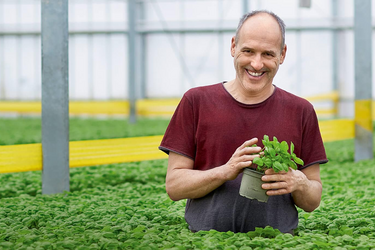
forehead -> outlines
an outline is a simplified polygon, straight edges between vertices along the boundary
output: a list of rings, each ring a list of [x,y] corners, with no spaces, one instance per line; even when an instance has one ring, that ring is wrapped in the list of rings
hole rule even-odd
[[[239,32],[239,36],[238,45],[242,46],[246,44],[257,44],[262,45],[267,47],[274,46],[279,49],[281,46],[282,38],[281,31],[279,25],[275,19],[267,13],[261,13],[251,17],[247,20],[245,22],[241,28]]]

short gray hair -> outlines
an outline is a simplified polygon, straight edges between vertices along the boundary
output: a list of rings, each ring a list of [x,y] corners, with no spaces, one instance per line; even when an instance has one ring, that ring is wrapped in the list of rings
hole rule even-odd
[[[263,10],[255,10],[257,11],[253,11],[242,16],[242,17],[239,22],[236,32],[235,39],[235,43],[237,44],[238,42],[240,29],[241,29],[246,20],[250,19],[249,18],[258,14],[268,14],[274,18],[278,23],[281,33],[282,37],[281,48],[281,50],[283,50],[285,43],[285,24],[283,20],[278,16],[272,12],[271,11]]]

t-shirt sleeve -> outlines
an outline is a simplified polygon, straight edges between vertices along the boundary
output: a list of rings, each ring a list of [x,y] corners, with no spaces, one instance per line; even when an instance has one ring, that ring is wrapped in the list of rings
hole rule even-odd
[[[195,144],[195,127],[194,120],[195,122],[194,112],[192,104],[185,94],[181,100],[175,111],[167,128],[161,143],[159,149],[168,154],[171,151],[188,157],[194,160],[195,156],[196,147]]]
[[[313,108],[308,116],[304,125],[303,133],[302,138],[301,157],[304,161],[304,166],[299,169],[302,169],[317,163],[322,164],[327,163],[328,161],[325,150],[319,127],[318,119]]]

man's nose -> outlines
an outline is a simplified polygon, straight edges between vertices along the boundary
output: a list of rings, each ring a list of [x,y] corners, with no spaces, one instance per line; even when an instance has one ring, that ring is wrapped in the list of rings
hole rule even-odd
[[[250,64],[254,70],[258,70],[257,71],[262,69],[263,67],[263,63],[262,58],[260,54],[256,54],[258,55],[254,55],[252,59]]]

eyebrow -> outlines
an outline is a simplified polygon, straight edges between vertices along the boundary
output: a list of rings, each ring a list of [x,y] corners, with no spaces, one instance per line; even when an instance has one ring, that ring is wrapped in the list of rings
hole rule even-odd
[[[267,51],[264,52],[266,53],[270,53],[268,54],[276,55],[276,52],[271,50],[267,50]]]
[[[272,50],[265,50],[267,51],[263,51],[263,53],[268,53],[274,55],[276,55],[276,52]],[[241,51],[248,50],[254,50],[252,48],[245,46],[241,48]]]

